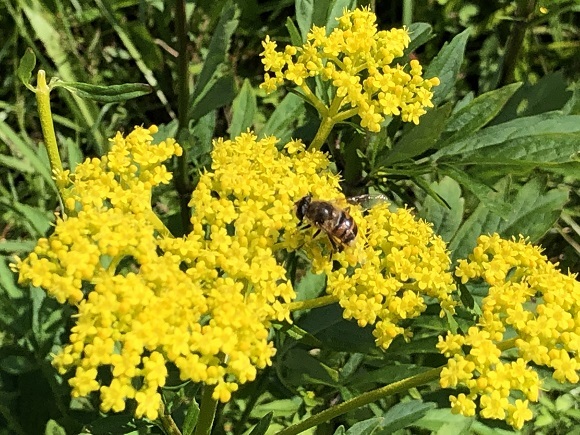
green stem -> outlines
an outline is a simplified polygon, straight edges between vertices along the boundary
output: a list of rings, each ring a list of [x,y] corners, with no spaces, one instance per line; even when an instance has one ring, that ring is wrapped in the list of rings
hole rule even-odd
[[[412,23],[413,17],[413,1],[415,0],[403,0],[402,25],[409,27]]]
[[[178,140],[185,135],[180,134],[188,127],[188,115],[189,83],[187,47],[187,37],[185,4],[185,0],[177,0],[175,12],[176,26],[176,34],[178,42],[178,61],[177,76],[178,98]],[[184,142],[182,145],[183,152],[181,156],[177,157],[174,178],[174,184],[179,196],[180,212],[183,231],[185,235],[190,232],[192,228],[190,220],[191,214],[190,215],[189,203],[193,189],[189,178],[188,167],[187,146]]]
[[[167,412],[165,407],[162,403],[159,413],[159,420],[161,423],[166,434],[169,435],[182,435],[182,433],[177,426],[170,413]]]
[[[309,300],[300,301],[292,302],[287,305],[290,311],[304,310],[307,309],[317,308],[328,305],[338,302],[338,298],[332,295],[324,296]]]
[[[319,112],[320,116],[324,118],[328,113],[328,109],[325,105],[310,89],[305,83],[300,88],[304,96],[317,111]]]
[[[204,385],[203,389],[199,416],[195,432],[195,435],[210,435],[217,407],[217,401],[212,398],[214,387],[209,385]]]
[[[344,98],[344,97],[335,96],[329,108],[322,111],[319,110],[322,120],[318,130],[315,136],[308,149],[313,150],[320,150],[323,145],[328,137],[332,129],[336,123],[335,118],[339,112],[340,106]]]
[[[518,0],[513,24],[507,41],[502,63],[501,68],[501,73],[499,79],[499,87],[515,82],[515,71],[527,28],[531,19],[536,6],[537,0]]]
[[[62,161],[59,152],[54,128],[50,103],[50,90],[51,90],[46,81],[45,70],[39,70],[37,77],[36,97],[41,126],[43,134],[45,146],[46,146],[52,172],[63,172]],[[59,191],[61,198],[63,197],[63,192]]]
[[[327,409],[299,423],[282,430],[278,432],[278,435],[295,435],[348,412],[354,410],[388,396],[407,391],[412,388],[431,382],[438,379],[443,367],[438,367],[419,374],[371,391]]]
[[[322,121],[317,132],[308,149],[313,151],[315,150],[319,151],[324,144],[334,125],[333,119],[330,117],[323,117]]]

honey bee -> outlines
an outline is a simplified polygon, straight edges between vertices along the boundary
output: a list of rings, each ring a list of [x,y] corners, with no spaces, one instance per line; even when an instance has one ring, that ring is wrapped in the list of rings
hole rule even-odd
[[[306,220],[307,226],[313,225],[318,229],[313,236],[316,237],[321,231],[325,232],[329,239],[334,251],[341,251],[346,247],[352,245],[356,238],[358,231],[357,224],[349,213],[350,207],[344,209],[340,208],[328,201],[312,200],[312,196],[308,194],[295,203],[296,215],[301,224]]]

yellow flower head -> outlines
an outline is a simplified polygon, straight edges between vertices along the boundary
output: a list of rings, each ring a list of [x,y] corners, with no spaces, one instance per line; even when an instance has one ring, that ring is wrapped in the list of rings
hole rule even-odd
[[[453,357],[441,375],[441,386],[448,387],[462,385],[468,387],[473,398],[480,397],[481,415],[487,418],[503,419],[518,429],[533,416],[528,407],[529,401],[537,401],[541,384],[540,378],[530,363],[554,368],[553,377],[560,382],[578,382],[580,339],[578,332],[580,325],[580,284],[572,274],[564,275],[542,255],[539,248],[528,243],[523,238],[504,240],[495,234],[491,236],[481,236],[476,247],[466,260],[459,261],[456,274],[464,284],[472,280],[483,280],[489,287],[488,295],[482,301],[482,312],[477,326],[470,328],[466,335],[452,334],[440,339],[438,347],[443,354]],[[520,358],[509,363],[500,360],[502,350],[515,346]]]
[[[402,121],[417,123],[425,111],[424,107],[433,107],[431,88],[440,84],[437,78],[423,79],[421,64],[416,60],[411,60],[408,65],[393,64],[395,59],[402,57],[411,40],[406,28],[383,31],[377,30],[375,14],[367,8],[346,11],[338,19],[338,25],[329,34],[324,27],[313,26],[302,46],[286,46],[283,52],[277,51],[277,44],[267,36],[263,44],[264,50],[261,55],[266,72],[261,88],[271,93],[287,80],[301,88],[307,97],[314,98],[307,79],[314,77],[330,82],[335,89],[335,98],[331,105],[332,109],[328,115],[338,120],[343,120],[356,114],[361,118],[361,126],[378,133],[380,124],[386,117],[401,115]]]
[[[40,241],[32,254],[16,265],[21,281],[42,287],[60,302],[75,305],[78,311],[67,345],[52,360],[62,374],[72,368],[76,372],[69,382],[76,397],[99,391],[102,411],[123,411],[127,398],[136,401],[136,416],[155,419],[161,402],[160,388],[166,384],[168,362],[178,368],[181,378],[214,386],[213,399],[228,401],[241,384],[255,380],[258,370],[269,365],[276,350],[268,339],[271,321],[291,320],[288,304],[296,297],[283,264],[289,252],[303,247],[313,262],[314,270],[328,273],[328,291],[337,297],[347,318],[356,318],[360,325],[375,324],[376,341],[385,349],[398,334],[408,335],[400,325],[403,320],[418,316],[431,300],[438,300],[443,309],[453,310],[453,287],[445,245],[425,222],[415,220],[407,209],[390,212],[386,203],[372,208],[366,214],[358,205],[349,208],[359,228],[359,238],[341,252],[333,252],[328,237],[312,237],[317,228],[299,228],[294,204],[306,195],[335,203],[337,207],[348,207],[339,187],[339,178],[330,171],[330,159],[320,151],[306,151],[301,141],[291,141],[280,150],[274,137],[259,139],[249,131],[232,140],[214,140],[211,170],[202,174],[190,201],[193,232],[182,238],[173,238],[162,229],[150,206],[151,186],[170,179],[157,164],[182,149],[171,140],[152,146],[150,130],[139,129],[125,138],[118,134],[111,152],[102,159],[86,160],[70,178],[68,189],[75,215],[58,221],[53,235]],[[105,382],[100,376],[104,369],[110,372]]]

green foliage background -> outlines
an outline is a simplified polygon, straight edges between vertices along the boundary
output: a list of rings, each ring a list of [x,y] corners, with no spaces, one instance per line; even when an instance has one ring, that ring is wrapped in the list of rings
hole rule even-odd
[[[156,426],[124,415],[101,417],[90,399],[70,402],[68,388],[50,366],[49,352],[65,339],[71,315],[37,289],[20,289],[8,267],[12,255],[29,253],[38,238],[50,232],[58,201],[42,139],[34,97],[18,79],[17,66],[26,49],[33,48],[39,67],[64,81],[107,86],[128,83],[147,83],[154,91],[138,98],[86,99],[62,87],[53,94],[53,111],[64,163],[71,169],[85,158],[106,153],[107,138],[138,125],[159,124],[162,136],[175,136],[188,151],[190,190],[199,171],[210,164],[211,138],[236,135],[251,126],[259,135],[273,134],[285,141],[293,136],[309,143],[317,129],[317,116],[297,95],[278,93],[267,96],[258,88],[263,72],[260,60],[261,42],[267,34],[284,46],[312,23],[325,24],[333,11],[354,3],[346,1],[203,1],[186,3],[188,89],[180,83],[174,2],[96,0],[92,2],[4,0],[0,3],[2,36],[0,51],[0,374],[0,433],[72,433],[89,426],[91,433],[161,433]],[[415,127],[393,120],[376,136],[345,125],[335,131],[330,142],[342,144],[333,154],[347,193],[385,192],[395,204],[413,206],[449,243],[455,259],[471,251],[479,234],[497,231],[505,237],[522,233],[545,247],[547,255],[567,270],[580,271],[579,187],[580,109],[578,82],[580,75],[580,1],[414,1],[373,3],[382,29],[407,24],[413,32],[409,55],[426,64],[426,77],[439,76],[442,82],[435,94],[436,106]],[[279,351],[275,366],[241,391],[237,399],[219,410],[215,433],[242,433],[271,411],[274,431],[335,401],[416,373],[419,368],[443,363],[434,346],[438,332],[446,328],[435,311],[426,313],[412,343],[396,342],[386,354],[375,349],[371,334],[342,319],[335,306],[304,313],[290,330],[276,338]],[[353,425],[347,433],[358,434],[379,426],[383,434],[396,429],[417,433],[442,430],[500,433],[486,424],[448,415],[447,393],[434,387],[421,390],[422,404],[417,391],[391,398],[344,416],[338,423]],[[575,390],[555,384],[537,407],[538,420],[525,431],[534,433],[569,430],[579,421]],[[184,232],[179,214],[179,197],[170,186],[153,198],[157,211],[176,235]],[[187,428],[196,391],[190,386],[166,394],[179,426]],[[321,294],[325,282],[308,271],[296,288],[303,299]],[[333,433],[335,425],[319,426],[319,433]],[[313,346],[321,349],[318,355],[307,351]],[[188,127],[178,132],[178,121]],[[315,391],[316,401],[306,392]]]

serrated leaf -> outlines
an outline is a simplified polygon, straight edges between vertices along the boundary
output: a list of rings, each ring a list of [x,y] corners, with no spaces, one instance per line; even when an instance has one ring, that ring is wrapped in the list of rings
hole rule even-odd
[[[479,200],[481,202],[485,204],[487,208],[501,217],[506,219],[509,214],[511,209],[511,205],[500,198],[494,189],[481,181],[474,178],[469,174],[455,167],[448,165],[440,165],[440,172],[452,178],[474,194]]]
[[[521,165],[523,170],[535,167],[549,166],[554,163],[565,163],[571,161],[573,156],[580,148],[580,134],[575,133],[547,133],[521,137],[509,138],[504,142],[486,147],[467,154],[459,161],[463,164],[477,164],[501,166],[505,165],[514,166]]]
[[[254,91],[248,79],[245,79],[241,89],[237,97],[233,100],[232,111],[232,120],[229,131],[230,137],[236,137],[238,136],[252,126],[254,115],[257,109],[256,96]]]
[[[190,112],[204,112],[196,117],[190,116],[190,118],[197,119],[210,111],[204,111],[197,109],[203,96],[208,94],[209,88],[214,86],[219,76],[224,75],[224,70],[219,66],[226,62],[229,49],[231,43],[231,39],[239,23],[239,16],[240,14],[238,6],[230,0],[223,6],[218,23],[213,33],[203,67],[198,79],[193,93],[191,97]]]
[[[386,412],[383,417],[383,421],[380,426],[377,435],[381,434],[382,435],[391,434],[412,424],[425,415],[430,410],[436,408],[436,403],[424,403],[418,400],[414,400],[407,402],[399,403],[395,405]]]
[[[441,197],[445,201],[448,206],[442,205],[430,196],[425,199],[423,206],[419,213],[420,217],[433,224],[433,230],[446,241],[449,242],[462,223],[464,201],[461,195],[461,189],[458,183],[450,177],[445,177],[439,182],[435,182],[430,185],[433,191]]]
[[[465,158],[479,150],[485,150],[488,148],[498,150],[490,147],[498,145],[502,147],[517,139],[525,137],[542,136],[553,134],[562,135],[580,133],[580,115],[571,115],[565,116],[558,112],[552,112],[544,114],[517,119],[505,123],[489,127],[478,131],[470,136],[453,143],[440,150],[432,156],[433,162],[445,156],[461,155]],[[494,156],[488,153],[486,159]]]
[[[446,142],[450,143],[464,137],[473,132],[478,130],[492,120],[516,91],[520,88],[521,83],[514,83],[493,91],[485,93],[476,98],[451,116],[445,127],[445,131],[455,133]]]
[[[438,54],[433,60],[427,68],[424,75],[425,78],[438,77],[442,83],[433,90],[433,103],[436,105],[445,99],[446,96],[450,93],[453,88],[463,60],[466,45],[471,29],[467,28],[462,32],[454,37],[449,44],[445,44]]]
[[[117,102],[124,101],[142,96],[152,92],[152,87],[146,84],[136,83],[123,84],[119,85],[104,86],[78,82],[68,82],[58,81],[54,83],[54,87],[62,87],[77,95],[82,98],[102,102]]]
[[[252,430],[249,435],[264,435],[269,427],[272,420],[273,414],[273,412],[269,412],[265,415],[264,415]]]
[[[452,106],[448,103],[440,107],[430,110],[421,118],[421,122],[417,125],[415,125],[407,132],[402,137],[387,154],[377,156],[376,163],[378,167],[389,166],[399,162],[407,160],[419,155],[433,146],[436,142],[444,128],[445,122],[451,111]]]
[[[30,88],[30,80],[32,76],[32,71],[34,70],[36,63],[36,57],[33,50],[29,46],[26,50],[24,54],[20,60],[18,67],[17,72],[18,77],[24,85]]]
[[[448,247],[452,254],[452,260],[456,260],[459,258],[466,258],[476,245],[477,238],[482,234],[491,234],[498,231],[501,219],[498,215],[493,213],[487,208],[485,203],[481,202],[472,213],[463,223],[449,243]],[[508,184],[507,180],[503,180],[496,185],[497,192],[497,196],[503,197]]]
[[[569,191],[563,188],[550,190],[544,193],[545,185],[538,178],[534,178],[523,186],[519,191],[513,201],[510,201],[512,210],[506,221],[502,222],[498,229],[501,236],[505,238],[522,234],[529,237],[532,242],[539,240],[553,225],[558,219],[569,197]]]

